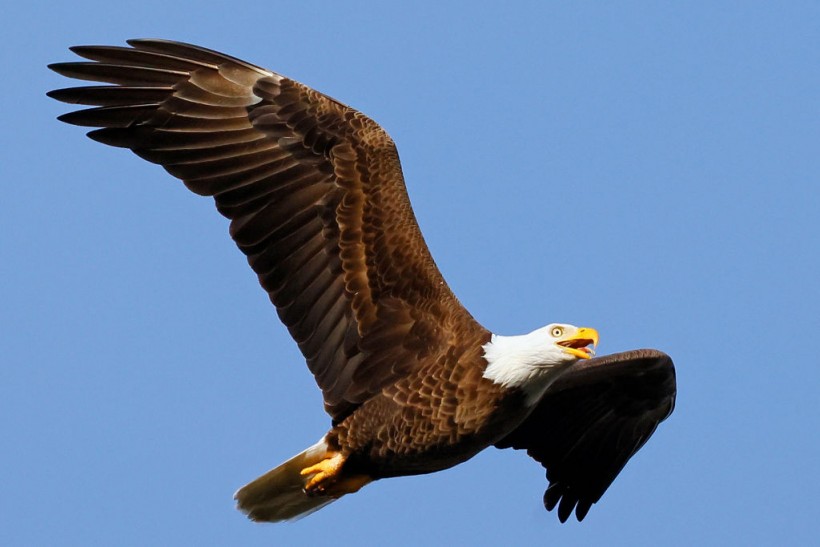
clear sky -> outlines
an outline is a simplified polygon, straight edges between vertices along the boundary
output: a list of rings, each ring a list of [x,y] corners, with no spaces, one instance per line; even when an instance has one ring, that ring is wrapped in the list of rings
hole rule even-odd
[[[820,484],[820,374],[815,344],[820,326],[820,5],[816,2],[652,2],[408,3],[397,9],[380,2],[174,2],[150,0],[126,4],[81,0],[74,2],[13,2],[4,8],[3,115],[0,130],[0,349],[0,486],[0,544],[7,545],[646,545],[809,544],[820,535],[817,507]],[[555,320],[597,327],[602,353],[649,346],[667,351],[677,363],[678,407],[583,521],[562,524],[540,504],[546,483],[542,468],[523,453],[489,449],[466,464],[435,475],[381,481],[301,521],[285,525],[254,525],[233,509],[233,490],[317,440],[330,425],[310,373],[209,201],[190,194],[159,167],[88,140],[81,129],[54,120],[70,108],[45,97],[46,91],[72,84],[46,69],[46,63],[72,60],[68,45],[119,44],[134,37],[159,37],[197,43],[281,72],[358,108],[382,124],[398,144],[416,214],[437,262],[456,294],[486,327],[501,334],[523,333]]]

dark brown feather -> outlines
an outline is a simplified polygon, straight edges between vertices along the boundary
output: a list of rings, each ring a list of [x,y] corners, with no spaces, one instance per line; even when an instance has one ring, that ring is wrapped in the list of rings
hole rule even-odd
[[[527,419],[515,430],[495,445],[499,448],[526,449],[528,454],[544,466],[549,484],[544,496],[544,504],[549,511],[557,506],[559,519],[564,523],[574,509],[579,521],[584,518],[592,504],[598,501],[627,462],[644,444],[662,421],[670,415],[674,407],[676,388],[674,365],[666,354],[653,350],[635,350],[592,359],[576,364],[553,384]]]
[[[485,332],[452,295],[430,256],[410,207],[395,146],[389,136],[374,122],[358,112],[299,83],[227,55],[191,45],[157,40],[130,40],[130,47],[80,46],[71,49],[91,62],[59,63],[50,68],[66,76],[110,84],[51,91],[50,96],[64,102],[98,106],[64,115],[61,120],[77,125],[99,127],[88,136],[106,144],[129,148],[140,156],[163,167],[197,194],[214,196],[218,210],[231,220],[230,231],[300,348],[323,393],[327,410],[337,423],[387,385],[443,356],[460,336],[475,340]]]

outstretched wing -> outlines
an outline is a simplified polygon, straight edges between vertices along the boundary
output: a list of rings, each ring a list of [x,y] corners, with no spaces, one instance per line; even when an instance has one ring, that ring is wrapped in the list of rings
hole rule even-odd
[[[452,294],[430,256],[409,203],[396,148],[387,133],[366,116],[293,80],[217,52],[186,44],[156,40],[130,40],[130,47],[82,46],[71,50],[92,62],[58,63],[49,67],[64,76],[110,84],[55,90],[48,95],[63,102],[97,106],[60,116],[66,123],[100,128],[87,134],[94,140],[114,146],[128,148],[146,160],[157,163],[199,195],[212,196],[220,213],[230,219],[230,234],[248,260],[304,356],[323,392],[326,410],[338,421],[386,384],[446,350],[458,334],[447,327],[480,328]]]
[[[667,355],[655,350],[634,350],[579,362],[552,385],[529,417],[514,431],[495,445],[499,448],[526,449],[528,454],[544,466],[549,484],[544,496],[545,507],[550,511],[557,506],[560,521],[565,522],[574,509],[579,522],[584,518],[592,505],[598,501],[628,461],[644,444],[663,420],[673,412],[676,393],[674,364]]]

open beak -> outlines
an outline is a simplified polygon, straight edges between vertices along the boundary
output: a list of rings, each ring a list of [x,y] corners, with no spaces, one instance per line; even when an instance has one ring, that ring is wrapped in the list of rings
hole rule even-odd
[[[557,345],[562,346],[564,352],[568,353],[580,359],[588,359],[595,355],[594,349],[597,345],[599,340],[598,332],[592,328],[579,328],[574,334],[564,339],[557,342]],[[592,345],[593,349],[588,348]]]

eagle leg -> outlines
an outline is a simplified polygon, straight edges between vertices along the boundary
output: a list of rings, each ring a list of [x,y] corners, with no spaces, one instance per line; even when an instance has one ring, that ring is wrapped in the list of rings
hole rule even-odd
[[[326,496],[339,497],[343,495],[356,492],[373,479],[369,475],[359,474],[347,476],[342,475],[342,468],[347,458],[342,452],[332,452],[329,456],[314,464],[301,470],[300,475],[305,476],[310,476],[304,487],[304,491],[310,496]]]
[[[303,476],[310,476],[304,488],[308,494],[325,494],[327,488],[338,480],[341,469],[346,459],[344,455],[340,452],[332,452],[330,456],[323,459],[317,463],[301,470],[300,474]]]

